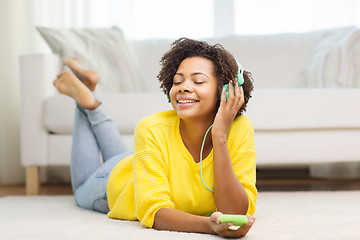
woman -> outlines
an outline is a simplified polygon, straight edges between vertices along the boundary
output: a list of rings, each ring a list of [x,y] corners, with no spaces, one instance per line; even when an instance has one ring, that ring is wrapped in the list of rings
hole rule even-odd
[[[172,48],[161,59],[162,68],[158,76],[162,88],[171,103],[174,110],[156,113],[141,120],[137,125],[134,135],[134,154],[128,153],[114,124],[105,112],[101,103],[93,94],[98,78],[96,73],[82,67],[75,59],[65,61],[75,74],[61,72],[53,82],[58,91],[73,98],[77,104],[73,134],[71,165],[72,186],[77,204],[82,207],[106,213],[112,218],[131,220],[140,220],[143,225],[157,229],[216,234],[226,237],[244,237],[256,219],[250,216],[254,213],[257,195],[255,184],[255,160],[254,133],[250,120],[241,114],[245,109],[253,88],[251,75],[248,71],[240,72],[236,60],[220,45],[213,46],[203,42],[183,38],[174,42]],[[237,230],[231,230],[232,223],[220,223],[219,217],[222,213],[237,214],[248,214],[248,223]],[[239,75],[245,79],[243,85],[239,86],[235,78]],[[228,100],[222,86],[229,82]],[[103,160],[101,164],[99,151]]]

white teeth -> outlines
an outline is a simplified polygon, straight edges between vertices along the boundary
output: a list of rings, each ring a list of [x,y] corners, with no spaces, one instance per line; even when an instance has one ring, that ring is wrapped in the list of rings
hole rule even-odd
[[[194,103],[197,101],[189,100],[178,100],[178,102],[183,104],[188,103]]]

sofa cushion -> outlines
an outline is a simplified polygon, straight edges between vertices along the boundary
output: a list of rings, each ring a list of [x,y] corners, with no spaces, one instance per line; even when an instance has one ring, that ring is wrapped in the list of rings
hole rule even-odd
[[[257,166],[266,167],[274,167],[278,166],[282,167],[289,166],[308,166],[312,164],[319,163],[359,162],[360,150],[358,144],[360,137],[360,129],[354,130],[343,130],[330,129],[326,130],[320,131],[315,130],[289,131],[269,131],[255,132],[255,144],[257,152]]]
[[[360,129],[360,89],[305,89],[256,89],[253,94],[253,98],[249,102],[247,109],[246,115],[250,117],[256,130],[274,131],[278,130],[323,129]]]
[[[360,129],[360,89],[258,89],[255,90],[245,113],[251,120],[256,131],[298,130],[325,129]],[[155,112],[172,109],[171,105],[167,101],[165,96],[160,92],[150,93],[103,94],[99,96],[109,114],[113,119],[121,133],[126,134],[133,134],[137,122],[142,118]],[[73,125],[73,116],[75,105],[73,100],[68,97],[61,95],[56,95],[47,98],[44,103],[44,114],[43,123],[46,129],[50,132],[61,134],[71,134]]]
[[[135,56],[131,46],[120,29],[115,26],[111,28],[63,29],[39,27],[37,29],[48,44],[53,52],[63,58],[65,57],[70,58],[75,57],[79,59],[89,68],[97,71],[100,75],[98,91],[109,92],[141,92],[146,90],[144,84],[141,83],[141,78],[139,74],[140,67]]]
[[[312,52],[312,48],[317,39],[319,38],[320,34],[316,32],[310,32],[308,33],[290,33],[282,34],[260,35],[243,35],[227,36],[222,38],[212,39],[208,39],[212,44],[219,43],[226,49],[236,57],[239,62],[243,64],[246,70],[252,73],[254,80],[254,84],[256,88],[287,88],[302,87],[301,73]]]
[[[98,97],[104,105],[107,112],[113,120],[122,134],[133,134],[137,122],[144,117],[156,112],[168,110],[172,109],[171,105],[167,102],[166,96],[160,92],[156,92],[154,93],[141,93],[107,94],[98,94]],[[71,134],[73,126],[73,122],[75,106],[75,102],[69,97],[59,94],[57,95],[53,95],[45,99],[43,106],[43,125],[48,131],[57,134]]]
[[[302,73],[302,75],[304,86],[310,87],[359,87],[360,85],[359,63],[360,51],[360,29],[357,27],[346,27],[337,29],[322,31],[322,37],[314,45],[312,53],[310,58],[307,62]]]

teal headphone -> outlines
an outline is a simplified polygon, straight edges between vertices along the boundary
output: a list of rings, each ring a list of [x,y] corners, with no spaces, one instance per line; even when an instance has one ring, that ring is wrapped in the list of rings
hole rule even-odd
[[[241,64],[240,65],[236,59],[235,59],[237,63],[238,67],[238,73],[236,77],[238,85],[240,86],[243,85],[244,81],[244,77],[243,74],[244,70]],[[226,100],[228,99],[229,93],[229,84],[226,84],[222,87],[226,89]],[[233,88],[235,92],[235,85]]]
[[[244,75],[243,77],[244,70],[241,64],[240,65],[236,59],[235,59],[238,66],[238,73],[236,77],[238,85],[240,86],[243,85],[244,81]],[[226,100],[228,99],[229,93],[229,84],[225,84],[224,86],[223,84],[223,88],[227,89],[226,90]],[[166,96],[167,96],[168,101],[170,104],[171,100],[169,95],[169,91]],[[233,87],[233,88],[235,92],[235,87]]]

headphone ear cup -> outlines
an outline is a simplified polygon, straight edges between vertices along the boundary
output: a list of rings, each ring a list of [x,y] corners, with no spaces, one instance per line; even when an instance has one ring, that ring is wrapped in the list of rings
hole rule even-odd
[[[240,86],[243,85],[244,81],[244,77],[243,76],[244,70],[241,64],[239,64],[239,62],[235,59],[238,66],[238,73],[236,77],[238,85]],[[225,84],[224,86],[223,84],[223,88],[225,88],[226,100],[228,100],[229,92],[229,84]]]
[[[225,90],[226,102],[228,100],[229,92],[229,84],[225,84],[224,86],[223,84],[223,88],[225,88]]]
[[[237,63],[238,67],[238,73],[236,77],[237,81],[239,86],[243,85],[244,81],[244,75],[243,77],[244,71],[244,70],[241,64],[239,64],[239,62],[235,59]]]

